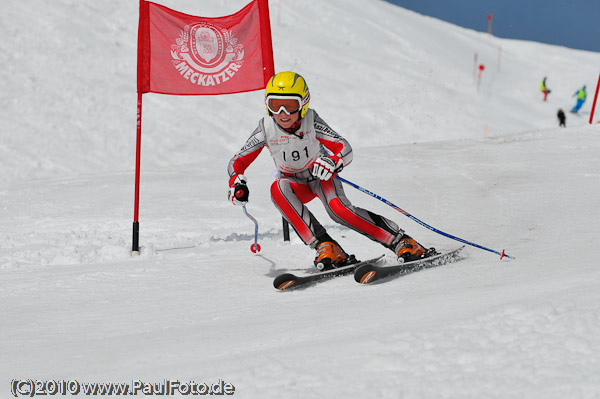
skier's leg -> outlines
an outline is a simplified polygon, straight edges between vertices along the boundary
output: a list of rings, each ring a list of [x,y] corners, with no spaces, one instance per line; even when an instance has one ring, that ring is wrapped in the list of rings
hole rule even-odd
[[[356,206],[352,205],[345,195],[341,182],[335,178],[327,181],[316,181],[314,190],[321,200],[328,214],[333,220],[358,232],[386,246],[390,246],[398,234],[402,234],[403,232],[396,223],[386,218]]]
[[[281,178],[272,184],[271,189],[272,200],[283,216],[292,226],[303,242],[318,252],[314,262],[316,267],[320,270],[327,270],[353,261],[355,258],[346,254],[336,241],[331,238],[323,227],[316,219],[304,204],[313,199],[316,195],[307,184],[302,183],[290,178]]]
[[[292,226],[298,235],[304,243],[313,247],[318,243],[320,237],[329,237],[324,229],[304,204],[312,199],[316,196],[306,184],[302,184],[291,178],[280,178],[271,185],[271,197],[274,204],[283,216]]]
[[[426,253],[426,249],[412,238],[405,234],[404,230],[400,229],[396,223],[382,216],[356,206],[352,205],[345,195],[342,184],[339,180],[333,179],[328,181],[321,181],[319,185],[314,190],[322,201],[328,213],[333,220],[352,229],[381,244],[395,252],[397,256],[403,260],[408,261],[418,259]]]

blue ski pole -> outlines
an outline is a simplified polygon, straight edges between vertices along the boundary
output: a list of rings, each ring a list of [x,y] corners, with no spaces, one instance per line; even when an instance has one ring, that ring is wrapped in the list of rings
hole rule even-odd
[[[254,244],[252,244],[250,248],[253,253],[255,253],[260,252],[261,248],[259,244],[257,243],[258,233],[258,224],[255,218],[250,215],[247,211],[245,205],[243,205],[242,208],[245,215],[253,222],[255,227],[254,234]]]
[[[380,196],[362,187],[343,178],[339,176],[336,176],[337,179],[379,200],[385,203],[411,219],[416,222],[420,224],[430,230],[447,237],[472,246],[500,255],[500,259],[506,257],[511,259],[515,258],[505,253],[504,249],[500,252],[468,241],[454,236],[439,230],[425,223],[387,200]]]

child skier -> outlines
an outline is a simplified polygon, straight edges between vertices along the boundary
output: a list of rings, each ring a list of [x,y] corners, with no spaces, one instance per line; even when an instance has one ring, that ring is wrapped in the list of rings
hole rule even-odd
[[[255,160],[264,147],[268,148],[280,175],[271,186],[271,197],[274,204],[283,216],[292,226],[302,241],[317,251],[314,264],[321,271],[343,266],[356,261],[352,255],[348,255],[304,205],[316,197],[320,199],[330,217],[335,221],[356,231],[394,251],[400,261],[411,261],[436,253],[433,248],[428,250],[409,236],[391,220],[351,204],[345,195],[341,182],[333,177],[352,162],[353,155],[351,145],[330,127],[313,109],[309,108],[310,96],[308,87],[303,77],[293,72],[281,72],[272,77],[266,86],[265,99],[268,117],[263,117],[240,151],[233,156],[228,165],[229,187],[228,199],[236,206],[248,203],[249,191],[246,178],[243,174],[248,166]]]

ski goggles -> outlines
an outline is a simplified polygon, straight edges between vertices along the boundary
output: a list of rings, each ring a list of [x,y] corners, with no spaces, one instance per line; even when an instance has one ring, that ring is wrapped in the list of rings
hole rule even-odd
[[[301,100],[299,97],[291,96],[285,96],[269,95],[266,99],[266,104],[269,111],[274,114],[279,114],[284,111],[287,115],[291,115],[300,111],[302,107]]]

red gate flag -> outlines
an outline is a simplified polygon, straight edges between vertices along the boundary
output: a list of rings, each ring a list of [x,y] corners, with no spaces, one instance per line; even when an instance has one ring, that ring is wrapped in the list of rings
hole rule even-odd
[[[140,0],[140,9],[138,33],[138,88],[135,191],[132,254],[139,254],[139,212],[142,104],[142,94],[150,92],[175,95],[210,95],[236,93],[263,89],[274,74],[274,68],[268,4],[268,0],[253,0],[241,10],[229,16],[210,18],[188,15],[145,0]]]
[[[149,92],[178,95],[210,95],[235,93],[262,89],[274,74],[272,46],[268,8],[268,0],[254,0],[233,15],[215,18],[200,17],[181,13],[158,4],[141,0],[138,39],[138,93]]]

